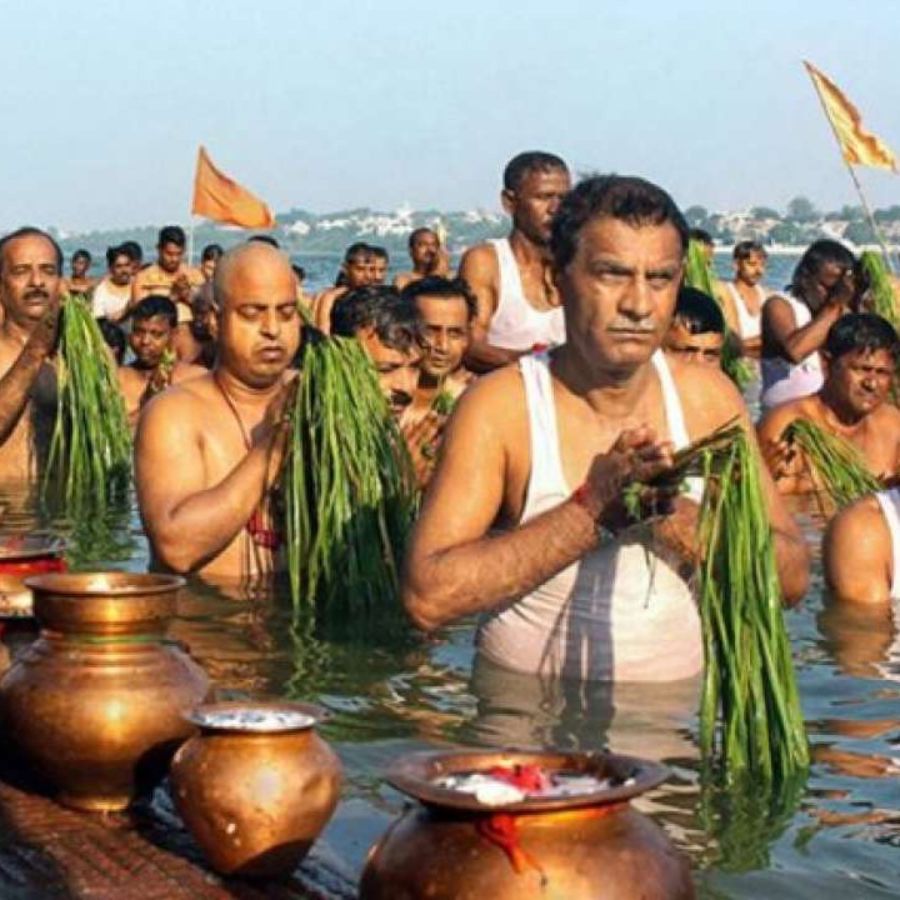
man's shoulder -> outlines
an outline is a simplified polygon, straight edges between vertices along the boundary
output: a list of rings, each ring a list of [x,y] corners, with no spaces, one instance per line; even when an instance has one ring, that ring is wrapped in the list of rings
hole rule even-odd
[[[501,421],[520,418],[525,409],[524,388],[520,369],[518,363],[512,363],[470,381],[460,395],[456,407],[464,407],[470,413],[474,413],[477,421],[494,425]]]
[[[489,240],[469,247],[464,253],[460,262],[460,273],[464,269],[468,272],[474,271],[486,273],[498,269],[497,255],[494,244]]]
[[[175,417],[182,419],[187,423],[196,420],[197,414],[209,408],[210,400],[215,399],[215,388],[211,373],[205,371],[201,374],[181,380],[156,396],[146,406],[146,414],[153,413],[152,418]],[[151,418],[148,414],[145,418]]]
[[[173,384],[180,383],[198,378],[209,374],[209,370],[202,366],[195,364],[178,361],[173,371]]]

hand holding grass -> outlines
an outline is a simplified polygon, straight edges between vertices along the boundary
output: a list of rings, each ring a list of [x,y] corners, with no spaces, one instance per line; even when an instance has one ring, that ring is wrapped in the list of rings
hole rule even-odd
[[[622,431],[608,453],[596,455],[586,479],[585,505],[602,526],[614,532],[622,529],[635,522],[634,510],[626,497],[626,487],[634,482],[642,485],[638,504],[651,510],[664,506],[672,494],[672,486],[665,482],[650,487],[649,482],[663,477],[673,464],[673,446],[670,441],[660,441],[653,429],[646,425]]]

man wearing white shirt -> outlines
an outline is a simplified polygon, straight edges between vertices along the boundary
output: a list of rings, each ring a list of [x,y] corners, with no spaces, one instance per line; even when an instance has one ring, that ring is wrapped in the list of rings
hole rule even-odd
[[[132,257],[124,246],[108,247],[106,254],[108,269],[108,275],[95,287],[92,298],[92,311],[95,318],[104,317],[115,322],[121,321],[127,313],[132,293]]]

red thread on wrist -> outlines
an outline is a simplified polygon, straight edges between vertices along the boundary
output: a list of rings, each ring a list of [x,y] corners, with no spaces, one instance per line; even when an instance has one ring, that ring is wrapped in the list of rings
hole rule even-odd
[[[572,493],[571,498],[574,502],[586,509],[593,517],[595,514],[590,497],[590,489],[588,483],[584,482]]]

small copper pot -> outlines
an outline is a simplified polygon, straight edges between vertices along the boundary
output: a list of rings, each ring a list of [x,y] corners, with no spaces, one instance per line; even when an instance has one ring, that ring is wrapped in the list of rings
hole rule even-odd
[[[424,804],[410,808],[392,825],[370,853],[361,881],[361,900],[460,900],[483,898],[494,900],[582,900],[589,898],[674,900],[694,897],[689,867],[656,823],[631,808],[627,801],[664,781],[667,771],[656,764],[613,754],[581,754],[463,751],[413,754],[396,761],[386,776],[394,786]],[[562,798],[537,798],[496,806],[486,806],[470,795],[436,786],[433,780],[447,774],[534,763],[548,770],[573,772],[617,780],[619,787]]]
[[[180,650],[164,641],[166,624],[175,611],[176,592],[185,582],[177,576],[110,572],[33,576],[24,581],[34,594],[34,610],[42,629],[38,640],[19,653],[0,683],[0,706],[7,732],[22,755],[57,790],[60,803],[84,810],[118,810],[127,807],[136,795],[150,789],[164,774],[175,748],[193,732],[183,715],[206,697],[209,683],[202,669]]]
[[[312,705],[289,702],[237,702],[204,705],[186,717],[201,730],[178,750],[171,768],[172,793],[178,811],[211,865],[222,874],[258,877],[289,874],[309,850],[335,809],[340,789],[341,767],[337,756],[312,728],[323,712]],[[266,726],[249,729],[236,723],[222,724],[221,715],[256,711],[294,717],[294,721],[279,727]]]

